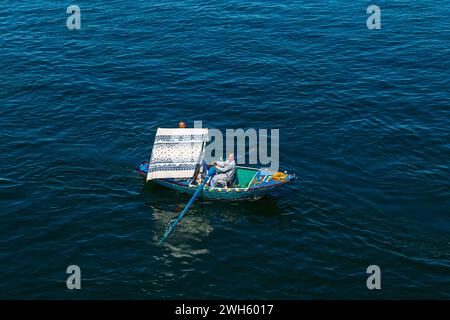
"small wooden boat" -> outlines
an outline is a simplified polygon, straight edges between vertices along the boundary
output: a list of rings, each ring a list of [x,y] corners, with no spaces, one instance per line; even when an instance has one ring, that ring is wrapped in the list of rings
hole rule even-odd
[[[222,200],[238,200],[259,199],[275,188],[296,180],[295,174],[288,174],[284,173],[272,174],[256,168],[243,167],[238,166],[236,171],[237,181],[233,187],[225,188],[213,188],[205,186],[199,196],[204,198]],[[173,178],[167,178],[165,179],[157,179],[151,180],[155,183],[186,194],[193,194],[196,192],[198,185],[193,183],[193,179]],[[148,173],[149,161],[144,161],[136,170],[141,176],[146,177]]]
[[[195,179],[203,162],[205,146],[208,135],[208,129],[167,129],[159,128],[156,135],[150,161],[143,161],[135,170],[149,181],[177,191],[191,195],[195,194],[200,185]],[[273,189],[294,181],[296,178],[295,174],[290,174],[281,172],[271,173],[262,169],[238,166],[234,179],[229,187],[211,187],[205,184],[197,196],[210,199],[230,200],[259,199]]]

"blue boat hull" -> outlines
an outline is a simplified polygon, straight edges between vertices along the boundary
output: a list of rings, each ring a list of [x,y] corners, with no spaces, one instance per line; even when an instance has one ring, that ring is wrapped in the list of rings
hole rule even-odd
[[[242,200],[259,199],[275,188],[291,182],[296,179],[296,175],[287,175],[284,179],[280,180],[271,179],[270,175],[259,174],[259,170],[255,170],[255,176],[251,184],[246,188],[211,188],[207,186],[203,189],[199,197],[217,200]],[[179,192],[193,195],[197,189],[197,185],[189,185],[189,179],[154,179],[152,182]],[[143,162],[136,170],[141,176],[146,177],[148,168],[148,162]]]

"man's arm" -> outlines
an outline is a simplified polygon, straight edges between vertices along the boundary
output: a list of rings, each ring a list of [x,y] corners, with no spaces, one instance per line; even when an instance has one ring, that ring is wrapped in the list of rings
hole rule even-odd
[[[220,167],[225,167],[226,166],[226,162],[224,161],[222,161],[218,160],[220,161],[215,161],[216,165]]]
[[[232,162],[231,162],[222,167],[216,166],[216,171],[223,173],[227,172],[234,169],[236,165],[234,161]]]

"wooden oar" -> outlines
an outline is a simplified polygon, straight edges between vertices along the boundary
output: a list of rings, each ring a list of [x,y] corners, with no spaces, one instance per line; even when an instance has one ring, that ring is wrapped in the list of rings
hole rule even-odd
[[[167,239],[181,219],[182,219],[187,211],[198,196],[202,190],[209,178],[215,174],[215,169],[212,165],[207,173],[205,178],[196,191],[184,209],[177,219],[174,219],[170,221],[166,230],[160,242],[161,245],[166,239]]]

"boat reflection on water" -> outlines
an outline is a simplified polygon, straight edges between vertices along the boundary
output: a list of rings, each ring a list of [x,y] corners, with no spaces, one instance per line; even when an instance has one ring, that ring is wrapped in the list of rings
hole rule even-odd
[[[184,263],[190,265],[189,261],[193,262],[202,255],[208,254],[209,250],[203,246],[203,240],[209,236],[212,232],[213,228],[206,216],[199,214],[199,204],[190,212],[188,219],[184,219],[177,228],[177,232],[167,241],[162,244],[163,249],[168,249],[168,252],[172,257],[182,259]],[[152,239],[154,242],[159,244],[164,232],[170,221],[174,218],[183,210],[185,204],[179,203],[180,204],[169,206],[163,209],[161,207],[151,206],[153,211],[152,215],[155,222]]]
[[[199,199],[192,206],[186,216],[177,227],[177,231],[173,233],[168,241],[164,242],[163,247],[170,249],[171,255],[178,258],[193,257],[210,252],[201,243],[213,234],[215,229],[223,230],[232,229],[237,225],[246,225],[245,228],[253,228],[252,224],[273,224],[274,220],[280,220],[288,208],[284,208],[283,201],[270,196],[266,196],[258,200],[251,200],[235,202],[217,201],[206,199]],[[155,225],[152,229],[152,239],[155,243],[159,243],[170,221],[178,217],[188,202],[191,196],[162,187],[156,184],[151,183],[145,185],[142,191],[148,200],[154,199],[144,205],[150,208]]]
[[[192,206],[188,216],[177,228],[178,237],[175,233],[172,239],[171,236],[171,242],[177,242],[185,240],[201,241],[213,231],[213,227],[208,219],[207,215],[203,214],[203,210],[202,205],[197,203],[195,206]],[[171,220],[176,218],[184,208],[186,204],[182,203],[177,203],[179,204],[169,206],[165,208],[152,206],[153,212],[153,217],[156,222],[154,237],[156,241],[160,240],[167,226]]]
[[[248,223],[264,223],[265,219],[277,218],[284,214],[284,210],[276,200],[270,197],[265,197],[256,201],[229,202],[220,202],[203,199],[193,204],[185,218],[177,227],[177,232],[173,234],[167,243],[178,243],[192,240],[198,242],[202,241],[212,233],[217,225],[227,228],[227,225],[233,225],[240,224],[244,221]],[[156,224],[154,230],[153,240],[159,242],[171,220],[177,218],[184,208],[189,198],[182,194],[178,194],[177,199],[170,201],[159,199],[159,202],[153,203],[146,203],[146,205],[152,209],[152,214]]]
[[[156,200],[151,203],[145,203],[147,207],[151,208],[153,217],[156,225],[153,229],[153,241],[159,243],[170,221],[176,218],[183,210],[190,198],[191,197],[165,188],[156,184],[151,183],[145,185],[143,189],[145,196],[150,196]],[[177,228],[177,232],[172,235],[170,241],[165,242],[164,246],[170,247],[173,244],[185,243],[191,240],[199,242],[205,238],[214,230],[208,215],[208,206],[204,207],[204,202],[200,201],[193,204],[187,216]]]

